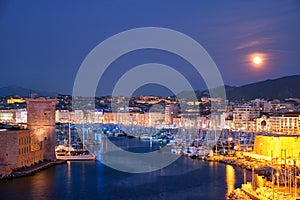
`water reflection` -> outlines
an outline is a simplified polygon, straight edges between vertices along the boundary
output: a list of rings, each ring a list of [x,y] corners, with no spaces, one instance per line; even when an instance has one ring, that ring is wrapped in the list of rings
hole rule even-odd
[[[235,168],[234,170],[233,166],[229,165],[226,165],[226,175],[227,191],[227,195],[231,193],[234,189],[235,185]]]
[[[70,191],[71,189],[72,180],[71,169],[71,162],[69,161],[67,161],[67,174],[66,179],[67,177],[66,186],[67,191]]]
[[[35,179],[30,179],[27,177],[25,177],[25,185],[27,189],[27,194],[23,195],[22,199],[30,198],[30,196],[34,196],[36,199],[40,199],[43,198],[43,194],[46,193],[49,187],[51,188],[54,186],[53,183],[53,175],[52,173],[50,177],[43,173],[39,173],[35,175],[38,177]],[[24,189],[24,184],[22,189],[23,191]],[[0,199],[2,199],[1,196]],[[13,199],[15,198],[10,198]],[[21,189],[20,187],[19,189]]]

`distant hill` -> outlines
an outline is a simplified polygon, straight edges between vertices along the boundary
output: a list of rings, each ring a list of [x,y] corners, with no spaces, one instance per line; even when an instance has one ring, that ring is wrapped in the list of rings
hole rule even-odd
[[[237,87],[233,86],[229,86],[225,85],[226,94],[228,99],[232,101],[239,100],[249,100],[257,98],[272,99],[276,99],[283,100],[287,98],[300,98],[300,75],[295,75],[291,76],[288,76],[276,79],[272,79],[258,82],[245,85]],[[29,94],[32,93],[38,94],[40,96],[44,96],[55,97],[57,93],[52,92],[38,91],[20,87],[18,86],[9,86],[0,88],[0,96],[9,96],[18,95],[24,97],[28,97]],[[196,91],[197,98],[206,97],[210,95],[207,89],[203,91]],[[191,91],[184,91],[179,94],[187,98],[192,98]]]
[[[8,86],[6,87],[1,87],[0,90],[0,96],[15,96],[15,95],[24,97],[28,97],[30,93],[34,94],[33,93],[38,95],[39,96],[44,96],[55,97],[57,93],[51,92],[40,91],[32,90],[25,88],[17,86]]]
[[[278,99],[283,100],[287,98],[300,98],[300,75],[296,75],[292,76],[289,76],[276,79],[272,79],[258,82],[238,87],[226,87],[226,89],[227,99],[234,100],[249,100],[257,98],[272,99]]]
[[[257,98],[270,99],[276,99],[283,100],[287,98],[300,98],[300,75],[295,75],[293,76],[289,76],[276,79],[262,81],[241,86],[238,87],[225,85],[226,95],[228,99],[232,101],[241,100],[249,100]],[[207,89],[203,91],[196,91],[197,98],[206,97],[210,95]],[[192,96],[190,91],[184,91],[179,94],[187,98],[191,98]]]

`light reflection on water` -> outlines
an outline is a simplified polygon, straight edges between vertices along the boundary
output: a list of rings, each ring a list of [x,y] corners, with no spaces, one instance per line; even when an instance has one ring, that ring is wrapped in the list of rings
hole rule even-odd
[[[235,188],[235,181],[236,183],[235,176],[235,168],[234,170],[233,166],[229,165],[226,165],[226,175],[227,191],[227,195],[229,195]]]

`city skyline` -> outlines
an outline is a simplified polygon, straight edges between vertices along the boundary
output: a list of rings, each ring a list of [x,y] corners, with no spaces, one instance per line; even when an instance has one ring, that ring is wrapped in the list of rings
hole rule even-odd
[[[199,1],[161,0],[141,1],[135,0],[89,1],[71,0],[35,1],[1,0],[0,5],[0,64],[1,68],[0,89],[0,193],[2,199],[193,199],[300,199],[300,37],[300,0],[276,1]]]
[[[66,3],[58,2],[44,3],[12,2],[5,1],[0,4],[0,25],[3,29],[0,34],[1,50],[0,63],[3,75],[0,82],[0,86],[16,85],[37,90],[45,90],[63,93],[71,93],[76,74],[81,64],[90,51],[101,42],[113,35],[129,29],[149,26],[169,28],[186,34],[197,41],[207,50],[219,69],[226,85],[242,85],[268,79],[272,79],[289,75],[300,74],[299,62],[300,48],[298,37],[299,29],[299,3],[295,1],[281,2],[232,2],[228,3],[220,2],[216,3],[202,2],[182,3],[178,1],[164,2],[153,1],[144,3],[131,1],[127,2],[118,1],[110,2],[94,2],[83,5],[78,2]],[[109,93],[120,76],[133,67],[140,64],[152,62],[162,63],[171,66],[187,77],[195,89],[205,89],[205,85],[201,77],[195,73],[189,64],[171,53],[148,49],[129,53],[119,58],[111,65],[102,81],[107,84],[102,87],[103,91],[98,91],[98,95]],[[257,54],[261,60],[257,65],[252,60]]]

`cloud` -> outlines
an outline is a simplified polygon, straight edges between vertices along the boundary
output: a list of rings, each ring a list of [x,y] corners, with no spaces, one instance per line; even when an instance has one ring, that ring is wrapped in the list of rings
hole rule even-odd
[[[253,40],[244,42],[234,47],[234,50],[240,50],[244,49],[257,47],[262,46],[266,46],[264,45],[270,44],[272,43],[272,39],[270,38],[261,38],[259,39]]]
[[[256,47],[262,44],[261,43],[261,42],[257,40],[255,41],[250,41],[239,45],[235,47],[234,46],[234,50],[238,50],[247,48]]]

